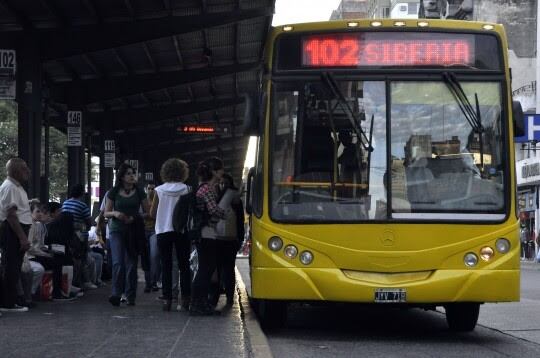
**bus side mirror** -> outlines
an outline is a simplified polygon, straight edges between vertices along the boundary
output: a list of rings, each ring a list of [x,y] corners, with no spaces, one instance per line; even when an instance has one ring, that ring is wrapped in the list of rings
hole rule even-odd
[[[512,101],[512,110],[514,129],[514,136],[516,137],[520,137],[525,135],[524,124],[524,115],[522,107],[520,102],[518,101]]]
[[[253,213],[252,199],[253,197],[252,193],[253,189],[253,180],[255,176],[255,168],[253,167],[249,170],[247,178],[246,199],[246,209],[245,209],[247,214],[250,215]]]
[[[243,131],[245,135],[250,136],[254,136],[258,135],[258,129],[259,123],[258,119],[259,115],[258,103],[257,99],[254,95],[250,94],[244,94],[245,102],[245,107],[243,127]]]

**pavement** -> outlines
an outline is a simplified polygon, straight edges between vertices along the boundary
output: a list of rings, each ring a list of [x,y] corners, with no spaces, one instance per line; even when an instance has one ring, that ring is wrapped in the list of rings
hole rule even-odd
[[[161,301],[157,300],[160,292],[142,293],[143,284],[139,283],[139,289],[136,306],[111,307],[107,300],[110,293],[110,286],[88,291],[83,298],[70,302],[38,302],[38,306],[26,313],[4,313],[0,319],[0,358],[13,357],[145,357],[247,357],[266,358],[272,356],[265,337],[249,305],[244,285],[238,273],[238,279],[235,303],[231,309],[224,309],[224,299],[218,305],[218,309],[223,309],[221,316],[205,317],[192,317],[186,312],[162,312]]]

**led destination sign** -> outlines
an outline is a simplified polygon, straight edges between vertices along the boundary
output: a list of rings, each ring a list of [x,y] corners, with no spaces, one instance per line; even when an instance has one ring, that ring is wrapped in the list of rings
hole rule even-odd
[[[177,131],[181,133],[192,134],[210,134],[208,135],[217,134],[227,134],[230,129],[228,125],[222,125],[218,127],[214,125],[209,125],[189,124],[185,124],[178,127]]]
[[[464,70],[485,70],[503,72],[500,39],[493,33],[466,33],[419,31],[365,31],[310,33],[286,33],[277,38],[273,68],[274,73],[282,73],[286,71],[307,72],[323,71],[328,68],[356,71],[387,69],[401,69],[422,70],[427,69],[434,70],[450,68]]]
[[[336,34],[330,35],[317,35],[307,36],[302,39],[302,65],[310,67],[393,66],[451,66],[456,65],[469,66],[473,65],[474,55],[474,49],[471,38],[448,38],[440,39],[436,38],[410,39],[378,38],[361,34]]]

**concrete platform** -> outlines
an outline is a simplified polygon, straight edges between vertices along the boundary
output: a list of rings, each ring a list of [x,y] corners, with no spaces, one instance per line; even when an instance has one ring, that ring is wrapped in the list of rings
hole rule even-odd
[[[37,307],[26,313],[4,313],[0,319],[0,357],[139,357],[247,357],[260,356],[260,330],[258,323],[254,323],[249,307],[245,308],[238,302],[244,297],[244,306],[248,300],[243,295],[236,294],[234,306],[216,317],[191,317],[188,313],[175,311],[163,312],[161,308],[161,301],[156,300],[160,292],[142,293],[142,285],[139,281],[139,289],[136,306],[112,307],[107,301],[110,291],[110,286],[87,292],[84,297],[72,302],[39,302]],[[251,348],[249,331],[256,342],[256,348]],[[217,308],[222,308],[225,302],[221,301]],[[250,322],[246,326],[246,319]]]

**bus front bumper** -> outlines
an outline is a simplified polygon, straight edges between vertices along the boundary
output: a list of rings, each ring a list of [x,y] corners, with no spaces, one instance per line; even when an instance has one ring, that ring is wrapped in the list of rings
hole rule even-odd
[[[422,280],[411,282],[395,282],[391,284],[379,282],[370,282],[352,278],[339,269],[311,268],[262,268],[252,267],[251,274],[251,294],[253,298],[260,299],[303,301],[325,301],[371,303],[375,303],[375,290],[380,289],[406,289],[406,304],[423,304],[453,302],[500,302],[519,301],[520,287],[520,270],[436,270],[429,273],[428,277]]]

